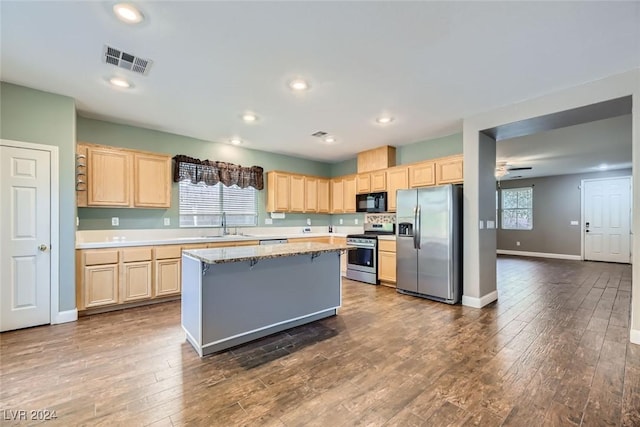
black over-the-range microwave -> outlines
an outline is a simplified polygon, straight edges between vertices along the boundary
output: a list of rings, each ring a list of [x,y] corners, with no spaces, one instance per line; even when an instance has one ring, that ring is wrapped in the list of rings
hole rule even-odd
[[[357,212],[364,212],[373,213],[386,212],[387,208],[387,192],[380,192],[376,193],[360,194],[356,195],[356,208]]]

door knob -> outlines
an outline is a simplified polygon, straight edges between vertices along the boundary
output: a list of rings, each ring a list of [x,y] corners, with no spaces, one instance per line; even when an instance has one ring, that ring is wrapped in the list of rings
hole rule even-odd
[[[48,247],[49,246],[45,244],[41,244],[38,248],[39,250],[43,252],[47,251]]]

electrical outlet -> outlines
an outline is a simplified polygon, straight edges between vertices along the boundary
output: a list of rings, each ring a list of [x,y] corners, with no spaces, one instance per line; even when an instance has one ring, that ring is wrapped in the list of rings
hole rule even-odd
[[[79,217],[76,217],[76,227],[79,226]]]
[[[112,226],[119,226],[119,217],[112,217],[111,222]]]
[[[357,218],[356,218],[354,222],[355,222],[355,225],[358,225],[359,221]]]
[[[164,223],[164,226],[169,226],[170,224],[170,218],[165,218],[163,219]]]
[[[311,224],[311,219],[309,218],[306,219],[306,224],[310,226]]]
[[[270,218],[265,218],[265,225],[271,225],[273,224],[273,220]]]
[[[342,225],[343,225],[343,220],[341,217],[339,220],[339,224]]]
[[[520,241],[516,241],[516,246],[520,246]]]

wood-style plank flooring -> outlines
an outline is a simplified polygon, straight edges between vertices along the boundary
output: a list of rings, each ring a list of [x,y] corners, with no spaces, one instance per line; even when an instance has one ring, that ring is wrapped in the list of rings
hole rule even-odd
[[[354,425],[425,426],[467,425],[490,426],[563,426],[640,425],[640,347],[629,343],[631,269],[628,265],[507,257],[498,259],[499,301],[484,309],[453,306],[398,294],[393,289],[344,280],[343,307],[338,316],[293,329],[201,360],[187,343],[181,330],[179,301],[81,318],[78,322],[9,332],[0,335],[0,425],[12,425],[9,411],[46,409],[56,411],[57,418],[48,425],[151,425],[164,426],[189,425],[350,426]]]

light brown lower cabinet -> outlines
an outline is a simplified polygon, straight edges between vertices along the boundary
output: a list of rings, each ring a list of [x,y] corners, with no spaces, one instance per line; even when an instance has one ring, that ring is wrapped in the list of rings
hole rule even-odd
[[[154,296],[158,297],[174,295],[180,294],[181,290],[181,261],[180,257],[175,259],[164,259],[155,261],[155,277]]]
[[[118,303],[118,264],[107,264],[105,265],[92,265],[86,266],[82,269],[85,286],[84,287],[83,297],[81,298],[82,308],[88,308],[104,306]]]
[[[143,261],[139,262],[123,263],[122,274],[122,289],[120,302],[128,302],[148,299],[152,297],[151,276],[152,278],[152,265],[151,261]]]
[[[378,278],[383,286],[384,285],[395,287],[396,279],[396,242],[387,240],[379,240],[378,253]]]

